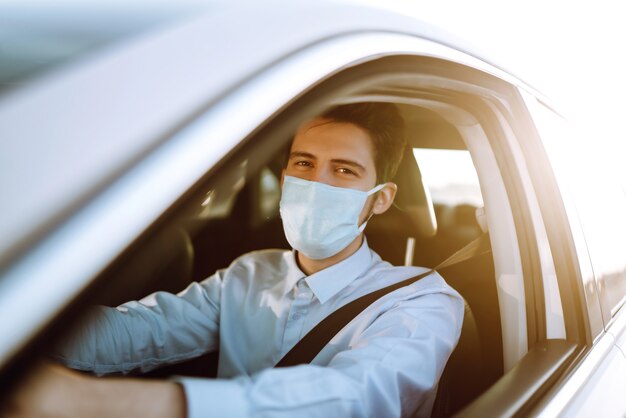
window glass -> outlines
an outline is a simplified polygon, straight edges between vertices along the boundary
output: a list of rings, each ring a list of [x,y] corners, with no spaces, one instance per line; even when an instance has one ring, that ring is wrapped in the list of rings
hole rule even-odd
[[[483,207],[483,201],[477,174],[470,155],[467,150],[413,148],[413,153],[418,163],[423,180],[429,189],[434,203],[455,206],[461,204],[468,204],[479,207]]]
[[[560,117],[542,105],[537,105],[533,115],[545,144],[548,155],[557,169],[557,179],[561,187],[566,187],[573,196],[577,212],[582,226],[598,287],[604,319],[608,319],[623,305],[626,291],[626,198],[616,176],[608,171],[606,164],[608,157],[600,155],[598,147],[591,137],[581,138],[580,134]]]

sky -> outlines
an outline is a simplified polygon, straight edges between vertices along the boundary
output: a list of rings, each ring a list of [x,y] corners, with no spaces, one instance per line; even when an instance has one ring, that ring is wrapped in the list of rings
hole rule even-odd
[[[494,56],[523,80],[546,95],[573,120],[587,130],[585,135],[592,136],[598,147],[611,150],[607,154],[622,180],[626,185],[626,165],[621,162],[626,156],[626,131],[619,123],[626,119],[626,44],[626,9],[621,1],[597,0],[592,1],[536,0],[519,1],[495,0],[437,0],[428,2],[412,0],[357,0],[377,6],[401,11],[443,26]]]

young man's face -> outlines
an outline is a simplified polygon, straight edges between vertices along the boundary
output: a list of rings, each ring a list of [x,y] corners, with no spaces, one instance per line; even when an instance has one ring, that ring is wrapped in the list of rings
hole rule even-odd
[[[303,124],[298,130],[291,147],[289,158],[283,174],[338,187],[369,191],[377,185],[377,178],[374,157],[374,146],[367,132],[353,123],[340,123],[321,118],[317,118]],[[359,217],[359,225],[373,214],[380,214],[387,210],[393,201],[396,190],[396,185],[392,183],[387,183],[381,191],[370,196],[363,208]]]
[[[316,118],[300,126],[293,140],[288,161],[283,173],[283,180],[285,175],[296,177],[309,181],[323,183],[336,187],[368,191],[377,186],[374,146],[368,132],[351,123],[341,123],[321,118]],[[357,223],[360,226],[372,216],[385,212],[392,204],[397,188],[395,184],[388,182],[377,192],[368,196],[360,212]],[[362,232],[350,243],[338,252],[324,258],[310,258],[304,255],[305,251],[299,248],[298,260],[306,273],[310,274],[344,259],[358,249],[362,242]],[[315,215],[306,213],[307,219],[316,220]],[[320,236],[315,236],[312,242],[320,241]],[[316,249],[317,254],[324,254],[324,250]],[[297,233],[292,238],[297,240]],[[323,259],[322,265],[317,261]],[[308,234],[316,234],[309,230]]]
[[[287,165],[285,171],[286,175],[323,183],[338,187],[355,189],[367,191],[376,186],[376,169],[374,159],[374,149],[368,133],[356,125],[349,123],[339,123],[320,118],[316,118],[302,125],[298,130],[293,141]]]

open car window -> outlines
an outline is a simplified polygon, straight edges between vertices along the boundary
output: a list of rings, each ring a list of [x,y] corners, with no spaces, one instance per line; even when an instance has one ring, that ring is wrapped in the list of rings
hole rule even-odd
[[[81,308],[94,303],[112,306],[159,291],[180,292],[193,281],[203,280],[244,253],[265,248],[290,248],[283,234],[278,208],[282,163],[297,125],[336,104],[375,100],[396,103],[405,117],[410,150],[405,155],[406,167],[420,175],[398,178],[399,201],[388,213],[371,220],[365,232],[370,246],[393,265],[409,264],[432,267],[487,231],[492,251],[439,273],[466,299],[474,323],[473,331],[464,328],[465,335],[475,335],[468,348],[481,362],[449,364],[457,368],[456,376],[446,376],[443,405],[435,412],[446,416],[471,403],[512,369],[523,381],[525,376],[514,368],[537,371],[520,386],[515,380],[505,381],[499,392],[509,395],[512,403],[529,401],[528,394],[550,381],[554,363],[560,367],[571,353],[571,345],[545,344],[546,340],[567,339],[556,278],[562,271],[547,264],[553,253],[535,239],[546,227],[532,190],[523,151],[516,143],[520,135],[507,107],[493,104],[508,99],[517,104],[515,87],[478,72],[458,65],[421,57],[409,61],[405,58],[379,59],[361,68],[346,69],[322,81],[274,113],[239,140],[237,147],[204,173],[191,187],[175,197],[168,209],[140,234],[97,276],[75,304],[74,318],[80,318]],[[539,350],[558,353],[547,363],[533,355]],[[59,331],[70,321],[69,309],[52,330]],[[208,125],[202,134],[211,139],[220,126]],[[367,75],[385,73],[385,81]],[[462,375],[471,369],[478,380]],[[426,225],[422,222],[426,215],[433,217]],[[554,307],[553,323],[547,322]],[[228,123],[228,117],[213,121]],[[485,94],[494,100],[483,101]],[[65,337],[58,331],[58,341]]]
[[[155,291],[179,292],[193,281],[200,281],[222,268],[226,268],[235,258],[247,252],[267,248],[290,248],[285,239],[278,210],[282,164],[285,160],[285,149],[292,136],[288,133],[283,138],[283,145],[263,160],[252,153],[242,152],[207,182],[198,187],[198,192],[179,205],[176,215],[166,220],[119,259],[99,280],[97,295],[92,302],[113,306],[131,299],[139,299]],[[427,108],[398,103],[404,113],[422,122],[409,124],[411,147],[405,155],[406,162],[422,172],[424,189],[430,194],[435,227],[430,234],[411,228],[412,218],[411,206],[400,201],[393,210],[377,219],[372,219],[366,231],[367,243],[385,259],[396,265],[410,264],[432,267],[487,231],[483,198],[478,175],[464,138],[451,123]],[[441,272],[445,279],[466,298],[477,328],[473,334],[481,348],[480,380],[475,381],[471,390],[455,388],[438,413],[446,414],[465,405],[496,382],[504,374],[502,324],[493,254],[489,253]],[[433,125],[441,125],[442,130],[450,130],[450,136],[442,136],[440,142],[423,132],[433,129]],[[415,184],[396,179],[403,194],[410,195]],[[181,369],[167,369],[150,375],[179,374]],[[202,375],[206,368],[194,367],[195,373]],[[460,362],[456,367],[462,370],[467,366]],[[508,341],[516,347],[519,341]]]

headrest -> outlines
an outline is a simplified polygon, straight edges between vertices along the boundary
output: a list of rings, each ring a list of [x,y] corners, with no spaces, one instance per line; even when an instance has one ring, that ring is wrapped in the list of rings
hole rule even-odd
[[[437,222],[431,196],[428,188],[424,182],[418,165],[410,147],[406,153],[399,167],[395,180],[398,185],[398,190],[395,202],[400,211],[404,212],[407,216],[417,234],[423,237],[431,237],[437,234]]]
[[[431,237],[437,234],[437,220],[435,216],[435,210],[428,189],[425,184],[412,152],[407,152],[399,167],[394,182],[399,186],[393,206],[386,212],[379,216],[374,216],[367,225],[368,237],[373,242],[379,237],[393,235],[426,238]]]

